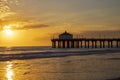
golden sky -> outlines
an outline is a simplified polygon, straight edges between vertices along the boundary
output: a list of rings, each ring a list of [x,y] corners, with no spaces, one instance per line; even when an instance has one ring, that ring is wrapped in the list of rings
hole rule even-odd
[[[58,34],[65,31],[66,30],[72,33],[76,33],[80,34],[92,32],[100,32],[100,31],[103,33],[97,33],[100,34],[104,33],[105,35],[106,33],[110,35],[111,32],[113,33],[116,32],[114,35],[112,33],[111,35],[114,36],[119,36],[120,28],[120,0],[0,0],[0,46],[42,46],[51,45],[50,40],[53,35]],[[90,32],[85,32],[88,31]]]

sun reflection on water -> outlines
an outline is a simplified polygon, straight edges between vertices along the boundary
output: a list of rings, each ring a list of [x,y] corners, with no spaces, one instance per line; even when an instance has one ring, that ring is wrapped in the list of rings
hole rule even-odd
[[[13,66],[12,62],[8,61],[7,63],[6,72],[6,76],[7,80],[13,80],[13,74],[14,76],[13,72],[12,67]]]

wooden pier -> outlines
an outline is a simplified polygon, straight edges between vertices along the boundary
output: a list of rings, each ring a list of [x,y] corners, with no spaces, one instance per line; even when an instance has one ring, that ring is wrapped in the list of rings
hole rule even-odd
[[[66,31],[65,32],[59,35],[59,38],[55,38],[51,39],[52,43],[52,48],[120,48],[120,38],[73,38],[73,35],[69,33]]]
[[[55,48],[108,48],[106,47],[111,48],[120,48],[120,39],[119,38],[107,39],[96,39],[84,38],[80,38],[78,39],[54,39],[50,40],[52,41],[52,47]]]

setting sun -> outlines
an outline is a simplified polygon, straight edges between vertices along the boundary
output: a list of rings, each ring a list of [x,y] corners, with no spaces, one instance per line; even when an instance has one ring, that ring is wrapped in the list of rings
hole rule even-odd
[[[11,29],[11,25],[6,25],[8,26],[4,26],[3,30],[6,35],[13,35],[13,30]]]
[[[4,30],[5,34],[10,35],[14,34],[13,33],[13,31],[11,30]]]

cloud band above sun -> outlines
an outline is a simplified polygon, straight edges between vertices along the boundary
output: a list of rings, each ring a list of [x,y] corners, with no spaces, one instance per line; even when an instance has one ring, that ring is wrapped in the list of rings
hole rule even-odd
[[[41,24],[31,24],[27,25],[29,24],[24,25],[22,24],[10,24],[8,25],[7,25],[0,27],[0,30],[8,29],[15,30],[24,30],[35,29],[42,28],[49,27],[49,25]]]

